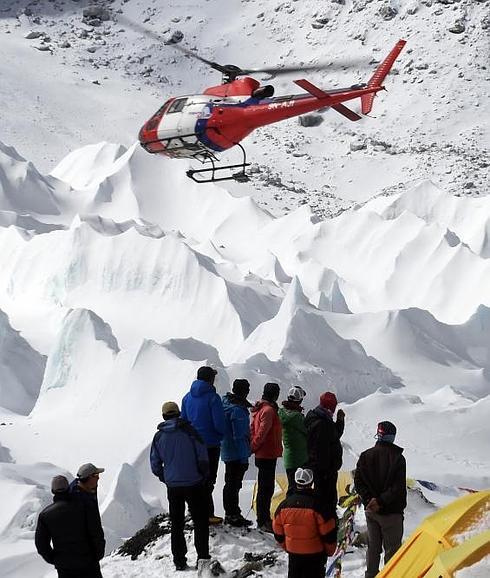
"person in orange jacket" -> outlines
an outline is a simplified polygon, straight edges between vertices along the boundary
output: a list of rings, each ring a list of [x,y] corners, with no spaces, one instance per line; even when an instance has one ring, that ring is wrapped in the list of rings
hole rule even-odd
[[[325,519],[319,506],[312,488],[313,480],[313,472],[309,469],[297,468],[295,475],[296,490],[283,501],[277,508],[273,523],[274,536],[288,554],[289,561],[288,568],[288,578],[325,578],[325,564],[328,557],[335,553],[337,536],[335,518]]]
[[[282,428],[278,413],[277,401],[280,390],[278,383],[267,383],[264,387],[262,399],[255,404],[251,411],[251,449],[255,456],[255,464],[258,470],[256,507],[257,507],[257,527],[265,532],[272,533],[272,525],[270,513],[271,502],[275,486],[275,474],[277,459],[282,456]]]

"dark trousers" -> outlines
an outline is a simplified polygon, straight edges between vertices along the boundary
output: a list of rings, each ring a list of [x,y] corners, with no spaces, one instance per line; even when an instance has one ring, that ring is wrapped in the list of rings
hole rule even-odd
[[[248,468],[248,463],[243,463],[239,461],[231,461],[225,463],[225,483],[223,489],[223,503],[226,516],[237,516],[241,515],[241,510],[239,504],[239,492],[242,487],[242,483],[245,473]]]
[[[171,547],[174,563],[179,564],[186,562],[186,558],[187,548],[184,533],[185,511],[185,505],[187,503],[194,526],[194,543],[198,558],[209,559],[209,529],[207,503],[207,488],[203,484],[189,487],[167,487],[167,492],[169,507],[169,513],[171,524]]]
[[[323,517],[326,519],[333,517],[337,519],[337,515],[336,510],[338,497],[337,496],[337,482],[338,472],[330,472],[314,471],[314,489]]]
[[[401,544],[403,533],[403,514],[382,514],[366,511],[366,516],[368,535],[368,547],[366,557],[367,569],[365,574],[365,578],[373,578],[378,574],[382,549],[384,549],[384,563],[386,564],[399,548]]]
[[[317,554],[288,554],[289,561],[288,568],[288,578],[325,578],[325,563],[327,559],[327,555],[323,553]]]
[[[255,458],[255,464],[258,470],[256,505],[257,513],[257,522],[258,526],[271,523],[271,517],[270,513],[271,501],[274,493],[275,485],[275,472],[277,459]]]
[[[92,566],[88,568],[80,569],[57,569],[58,574],[58,578],[102,578],[99,564],[98,562]]]
[[[216,482],[219,463],[220,451],[220,446],[216,447],[207,447],[208,454],[209,466],[209,476],[207,482],[208,498],[207,496],[208,510],[208,516],[210,517],[214,516],[214,504],[212,495]]]

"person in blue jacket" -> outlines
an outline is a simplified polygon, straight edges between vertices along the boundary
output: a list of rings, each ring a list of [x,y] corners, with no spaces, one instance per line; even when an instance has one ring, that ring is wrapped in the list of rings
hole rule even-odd
[[[207,483],[208,493],[208,512],[210,524],[218,524],[223,521],[221,517],[215,516],[213,499],[212,495],[216,481],[220,454],[220,446],[224,432],[224,414],[222,401],[215,388],[214,383],[217,371],[208,365],[199,368],[196,380],[192,383],[190,391],[185,395],[182,401],[182,418],[190,422],[202,438],[207,447],[209,464],[209,475]]]
[[[181,419],[178,405],[171,401],[163,404],[162,409],[163,422],[159,424],[151,445],[150,462],[152,472],[162,483],[166,483],[171,527],[171,549],[176,570],[184,570],[188,568],[186,559],[187,549],[184,533],[185,505],[187,503],[194,525],[194,542],[198,558],[198,566],[200,560],[209,560],[209,532],[206,483],[209,467],[206,447],[195,429],[186,421]]]
[[[237,379],[233,382],[232,391],[223,396],[223,403],[225,418],[225,431],[221,449],[221,457],[225,465],[225,483],[223,489],[223,503],[225,511],[225,523],[239,527],[248,526],[253,523],[242,516],[239,504],[239,492],[241,488],[244,475],[248,468],[249,457],[251,453],[250,440],[250,425],[249,408],[253,406],[247,399],[250,389],[250,383],[245,379]]]

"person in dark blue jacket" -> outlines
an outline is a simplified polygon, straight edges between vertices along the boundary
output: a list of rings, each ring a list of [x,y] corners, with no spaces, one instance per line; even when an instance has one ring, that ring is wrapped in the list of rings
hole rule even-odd
[[[250,383],[245,379],[237,379],[233,382],[232,391],[223,396],[223,403],[225,418],[225,431],[221,449],[221,457],[225,465],[225,483],[223,489],[223,503],[225,511],[225,522],[233,526],[248,526],[253,523],[242,516],[239,504],[239,492],[241,488],[244,475],[248,468],[249,458],[251,453],[250,440],[250,425],[249,408],[253,406],[246,400],[250,390]]]
[[[185,504],[187,503],[194,525],[194,544],[197,552],[198,560],[210,559],[209,550],[209,530],[207,506],[207,491],[206,484],[209,468],[206,447],[195,429],[186,421],[181,419],[178,405],[173,402],[165,402],[162,407],[163,422],[159,424],[151,446],[150,457],[151,470],[167,487],[167,493],[171,526],[171,549],[176,570],[187,570],[187,548],[184,534]]]
[[[209,463],[209,475],[207,484],[208,490],[208,507],[209,523],[217,524],[222,522],[222,518],[215,515],[212,493],[216,482],[220,452],[220,446],[224,432],[224,414],[222,402],[214,386],[214,380],[218,371],[208,366],[202,366],[197,373],[197,379],[192,383],[190,391],[185,395],[182,401],[182,418],[190,422],[204,441],[207,447]]]

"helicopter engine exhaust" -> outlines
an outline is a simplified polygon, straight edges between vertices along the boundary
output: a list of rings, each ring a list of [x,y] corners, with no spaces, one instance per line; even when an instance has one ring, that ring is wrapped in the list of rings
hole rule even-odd
[[[274,87],[271,85],[263,85],[265,86],[261,86],[253,91],[251,95],[253,98],[262,99],[269,98],[273,96],[274,92]]]

